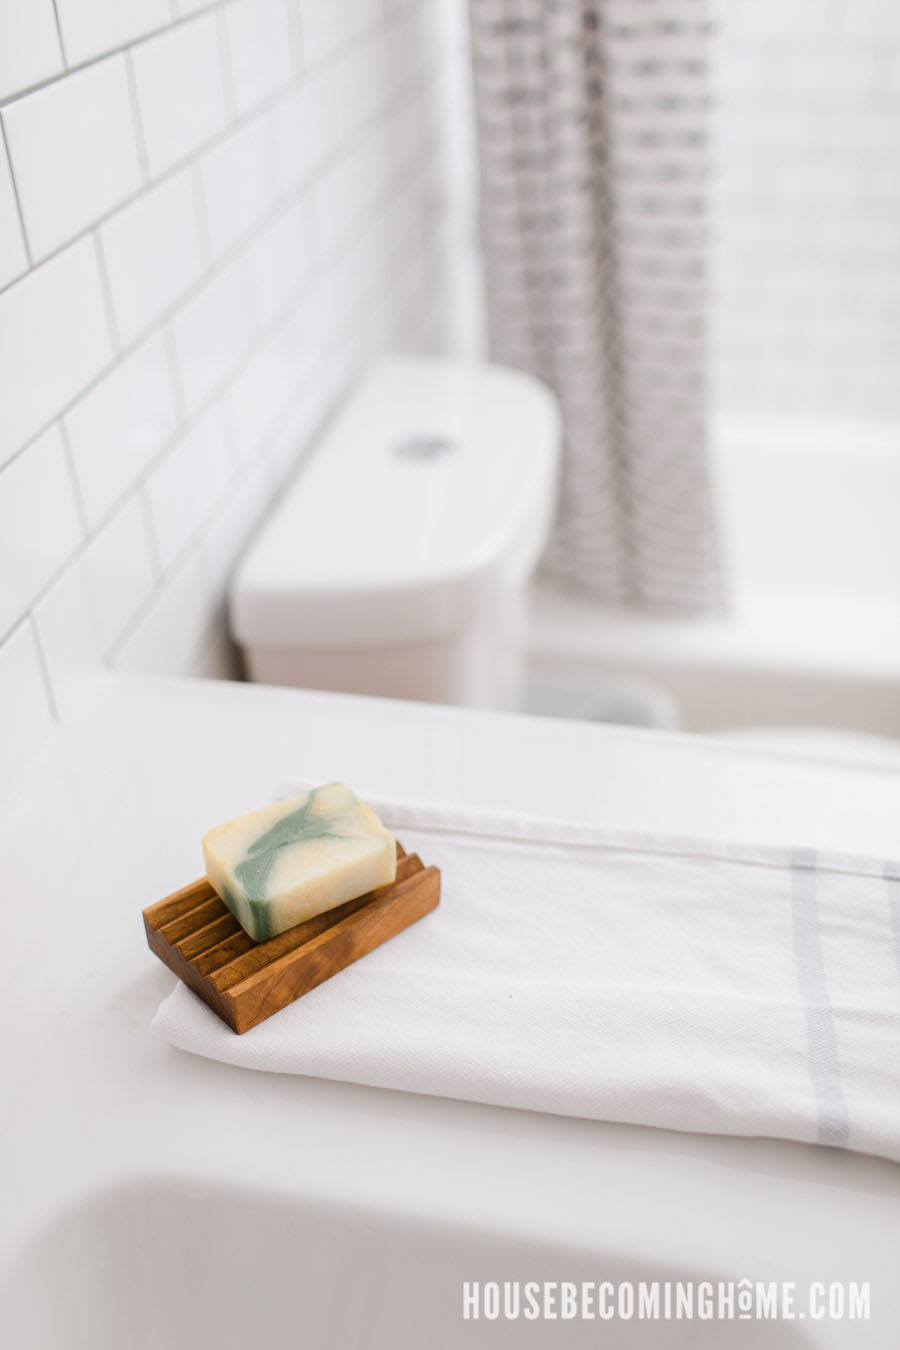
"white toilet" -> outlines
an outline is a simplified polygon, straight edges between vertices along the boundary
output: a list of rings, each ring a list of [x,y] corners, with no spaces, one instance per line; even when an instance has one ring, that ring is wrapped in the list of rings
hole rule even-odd
[[[236,572],[230,594],[230,631],[243,650],[249,678],[260,682],[480,706],[507,706],[515,696],[517,602],[544,546],[552,516],[559,444],[559,418],[555,400],[541,384],[522,374],[482,364],[403,358],[378,362],[350,396],[250,546]]]

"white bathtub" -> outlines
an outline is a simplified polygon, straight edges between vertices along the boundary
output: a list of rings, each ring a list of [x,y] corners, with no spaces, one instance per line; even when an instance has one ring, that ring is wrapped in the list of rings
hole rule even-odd
[[[674,622],[624,615],[537,584],[531,597],[528,648],[530,668],[538,681],[572,688],[635,676],[660,683],[675,699],[682,726],[700,731],[751,725],[834,726],[897,737],[900,728],[900,431],[801,427],[748,422],[719,427],[717,465],[731,605],[730,615],[722,621]]]

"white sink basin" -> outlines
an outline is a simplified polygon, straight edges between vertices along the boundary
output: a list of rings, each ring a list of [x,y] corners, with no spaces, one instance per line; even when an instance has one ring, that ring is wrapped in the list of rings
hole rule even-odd
[[[786,1143],[688,1135],[541,1115],[240,1070],[177,1052],[150,1035],[147,1023],[172,978],[145,948],[139,909],[200,872],[199,838],[208,825],[267,799],[284,781],[343,777],[365,795],[457,802],[594,820],[610,827],[707,834],[889,854],[900,809],[898,777],[874,770],[833,770],[682,737],[255,687],[133,680],[110,683],[30,768],[0,819],[0,872],[9,898],[9,958],[4,975],[5,1096],[0,1134],[4,1167],[0,1254],[0,1342],[19,1350],[160,1350],[288,1345],[339,1350],[531,1346],[825,1346],[884,1347],[900,1326],[894,1255],[900,1248],[900,1169],[886,1161]],[[741,1280],[869,1281],[873,1316],[869,1322],[517,1322],[462,1321],[462,1281]]]
[[[338,1206],[321,1200],[168,1179],[130,1184],[95,1196],[56,1218],[14,1266],[3,1300],[11,1302],[17,1350],[54,1346],[74,1350],[124,1350],[132,1348],[246,1350],[247,1346],[303,1345],[348,1350],[394,1350],[398,1347],[496,1347],[597,1346],[597,1323],[461,1320],[460,1290],[475,1270],[489,1271],[492,1279],[514,1281],[529,1272],[554,1281],[632,1280],[702,1279],[711,1272],[626,1259],[621,1252],[526,1240],[525,1236],[406,1216],[393,1211]],[[759,1324],[689,1323],[691,1347],[759,1346]],[[687,1342],[667,1339],[659,1323],[620,1322],[607,1344],[639,1348]],[[800,1325],[767,1324],[765,1345],[781,1350],[818,1344]]]

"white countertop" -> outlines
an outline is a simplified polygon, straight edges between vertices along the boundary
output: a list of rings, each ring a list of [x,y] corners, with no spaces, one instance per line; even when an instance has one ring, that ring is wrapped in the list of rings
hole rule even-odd
[[[195,1184],[229,1182],[332,1205],[363,1206],[586,1253],[598,1260],[611,1251],[649,1267],[687,1260],[692,1269],[742,1278],[870,1280],[874,1312],[900,1326],[894,1257],[900,1248],[900,1169],[885,1161],[786,1143],[684,1135],[518,1112],[236,1069],[175,1051],[148,1032],[149,1020],[173,978],[145,947],[140,910],[201,872],[200,837],[209,826],[268,800],[283,783],[345,779],[362,795],[476,805],[628,828],[893,855],[899,852],[900,776],[886,771],[830,768],[683,736],[215,682],[109,678],[87,699],[80,716],[60,729],[2,804],[0,855],[11,958],[4,973],[3,1219],[0,1228],[0,1279],[21,1285],[22,1250],[80,1197],[163,1175]],[[884,1320],[865,1324],[818,1323],[814,1345],[884,1345]]]

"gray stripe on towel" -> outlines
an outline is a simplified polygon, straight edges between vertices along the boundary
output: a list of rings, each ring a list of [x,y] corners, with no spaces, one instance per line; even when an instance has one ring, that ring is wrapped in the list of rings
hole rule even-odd
[[[800,992],[805,1004],[809,1060],[815,1094],[819,1105],[819,1143],[846,1147],[849,1135],[849,1120],[839,1066],[834,1013],[829,1001],[823,953],[817,887],[816,852],[809,849],[797,849],[792,852],[792,898],[795,952]]]
[[[897,966],[898,978],[900,978],[900,862],[890,860],[885,867],[885,878],[888,884],[888,899],[892,930],[894,951]]]

